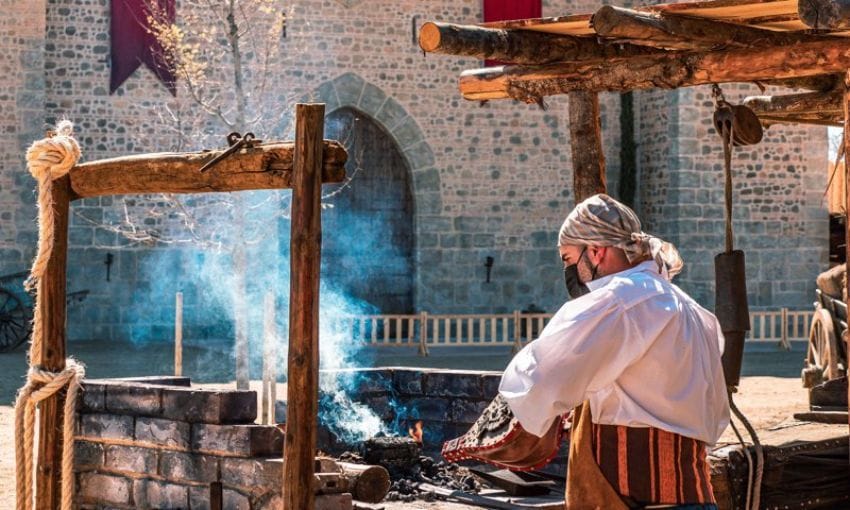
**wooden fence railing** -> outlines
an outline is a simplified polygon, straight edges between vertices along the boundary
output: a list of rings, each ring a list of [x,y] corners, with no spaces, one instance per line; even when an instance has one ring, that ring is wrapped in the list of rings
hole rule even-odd
[[[369,315],[341,317],[334,319],[332,327],[336,330],[350,331],[354,340],[375,347],[417,347],[420,354],[427,355],[430,347],[481,346],[507,346],[519,349],[538,336],[553,315],[545,313],[523,313],[516,311],[508,314],[431,314],[427,313],[399,315]],[[782,309],[772,311],[756,311],[750,313],[751,329],[748,340],[754,342],[777,342],[788,349],[790,340],[807,340],[813,311]]]

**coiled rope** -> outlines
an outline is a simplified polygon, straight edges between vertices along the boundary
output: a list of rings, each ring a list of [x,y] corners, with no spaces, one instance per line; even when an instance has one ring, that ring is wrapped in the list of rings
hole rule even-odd
[[[41,293],[37,293],[35,301],[34,320],[29,356],[30,365],[26,384],[19,390],[15,407],[16,503],[16,510],[29,510],[33,508],[35,491],[33,485],[37,404],[67,388],[63,416],[61,466],[61,510],[72,510],[75,490],[74,475],[74,423],[79,385],[85,374],[83,366],[72,358],[65,359],[66,368],[60,372],[48,371],[37,365],[43,354],[42,340],[45,320]],[[78,143],[73,137],[73,123],[64,119],[58,124],[56,132],[41,140],[34,142],[26,153],[28,169],[38,182],[38,222],[39,228],[38,251],[25,286],[28,290],[34,289],[45,273],[53,250],[55,221],[52,194],[54,180],[66,175],[78,160],[81,154]]]

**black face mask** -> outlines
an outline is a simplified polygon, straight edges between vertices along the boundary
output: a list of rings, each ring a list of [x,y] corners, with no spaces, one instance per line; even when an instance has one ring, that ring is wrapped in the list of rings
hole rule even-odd
[[[577,267],[579,263],[584,255],[587,248],[585,247],[578,258],[576,263],[565,267],[564,271],[566,288],[571,299],[576,299],[590,292],[590,290],[587,285],[580,280]],[[598,267],[592,267],[592,278],[595,278],[595,274]]]

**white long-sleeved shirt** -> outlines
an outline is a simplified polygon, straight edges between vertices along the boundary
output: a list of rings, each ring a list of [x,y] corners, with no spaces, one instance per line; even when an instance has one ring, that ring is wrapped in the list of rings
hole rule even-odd
[[[635,427],[651,426],[714,444],[729,423],[729,408],[721,361],[724,340],[717,318],[660,274],[653,260],[588,283],[591,292],[562,306],[537,339],[517,354],[504,372],[499,389],[524,429],[541,437],[557,416],[566,413],[587,398],[590,403],[594,423]]]

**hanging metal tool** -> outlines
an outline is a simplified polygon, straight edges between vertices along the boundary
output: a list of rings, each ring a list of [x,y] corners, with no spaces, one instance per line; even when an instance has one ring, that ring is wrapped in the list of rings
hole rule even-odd
[[[746,112],[727,102],[718,86],[714,85],[713,92],[715,104],[714,123],[723,141],[725,178],[725,230],[726,250],[715,257],[715,276],[716,280],[715,311],[725,338],[725,346],[722,359],[726,383],[731,388],[736,388],[739,384],[745,337],[750,328],[747,298],[744,251],[734,249],[734,237],[732,223],[732,185],[731,162],[733,144],[743,145],[761,140],[761,132],[754,129]],[[756,125],[761,128],[756,117]]]
[[[227,141],[229,146],[225,151],[206,163],[200,168],[200,172],[205,172],[220,162],[244,147],[250,149],[255,147],[263,141],[256,139],[252,132],[248,132],[243,135],[237,132],[232,132],[227,135]]]

